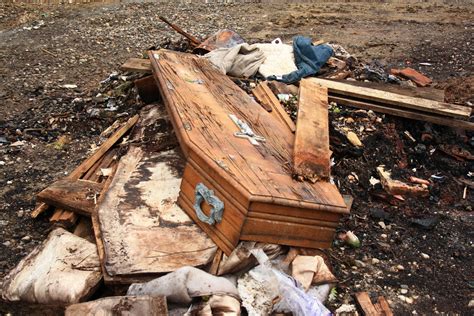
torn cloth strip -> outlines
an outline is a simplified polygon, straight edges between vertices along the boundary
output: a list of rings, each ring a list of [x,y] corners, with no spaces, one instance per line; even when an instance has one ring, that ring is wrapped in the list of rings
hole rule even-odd
[[[295,61],[298,70],[282,76],[271,76],[267,78],[270,80],[276,80],[288,83],[294,83],[308,76],[316,74],[322,66],[326,63],[333,53],[333,49],[328,45],[321,45],[313,46],[310,38],[301,36],[296,36],[293,40],[293,49]]]

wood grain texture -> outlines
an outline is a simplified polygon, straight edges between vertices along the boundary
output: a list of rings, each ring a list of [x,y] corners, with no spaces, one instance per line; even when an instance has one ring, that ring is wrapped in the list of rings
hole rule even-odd
[[[362,311],[362,314],[366,316],[380,316],[380,313],[377,311],[372,303],[370,298],[367,292],[357,292],[359,293],[355,293],[355,298],[358,305]]]
[[[228,255],[238,243],[240,233],[247,223],[246,214],[253,204],[256,208],[278,208],[284,212],[283,216],[294,217],[293,212],[306,212],[310,220],[319,217],[321,213],[333,215],[332,220],[337,222],[340,217],[348,212],[343,199],[334,185],[325,182],[315,183],[293,181],[291,165],[294,135],[285,123],[266,111],[227,77],[217,71],[208,61],[189,54],[161,50],[149,52],[154,73],[181,146],[188,160],[179,200],[181,206],[217,244]],[[199,181],[205,183],[225,204],[223,221],[213,227],[198,220],[192,205],[194,201],[194,188]],[[248,139],[235,137],[234,133],[240,131],[228,115],[233,114],[248,124],[255,134],[264,137],[266,141],[254,146]],[[292,237],[284,238],[277,236],[280,227],[272,223],[284,225],[283,221],[264,222],[272,233],[264,237],[249,230],[249,234],[256,237],[255,241],[279,240],[283,242],[289,241]],[[301,244],[308,246],[311,242],[302,239]],[[209,211],[204,204],[204,213]],[[255,209],[256,214],[261,210]]]
[[[92,181],[64,179],[55,182],[44,190],[37,194],[37,200],[56,207],[75,212],[88,216],[94,211],[95,203],[102,188],[101,184]]]
[[[333,96],[329,95],[329,101],[339,104],[373,111],[410,119],[442,125],[471,131],[474,130],[474,123],[472,122],[452,118],[408,109],[399,108],[392,106],[386,106],[374,103],[354,100],[349,97]]]
[[[298,104],[298,115],[293,152],[295,173],[304,178],[313,181],[324,180],[328,180],[330,176],[330,160],[331,152],[329,148],[329,133],[327,88],[321,86],[309,80],[304,79],[300,81],[300,86]]]
[[[134,72],[145,73],[151,73],[151,65],[150,60],[146,59],[138,58],[130,58],[122,65],[121,65],[120,69],[124,71]]]
[[[268,85],[266,81],[257,85],[257,87],[252,90],[253,94],[258,101],[268,112],[272,112],[272,115],[283,123],[289,128],[292,133],[294,133],[296,128],[294,123],[283,107],[278,99]]]
[[[369,100],[379,102],[386,105],[394,105],[401,108],[417,110],[426,113],[433,113],[440,114],[445,116],[463,119],[469,119],[472,110],[469,107],[419,98],[383,91],[375,89],[362,87],[356,87],[352,85],[336,81],[315,78],[311,78],[311,80],[323,86],[328,88],[329,95],[335,94],[357,98],[361,101]]]
[[[183,265],[196,266],[204,265],[212,260],[217,247],[212,241],[176,204],[184,165],[184,161],[178,150],[168,143],[169,150],[159,150],[154,146],[162,146],[167,143],[170,131],[156,133],[157,129],[163,131],[162,123],[167,121],[163,108],[149,106],[140,114],[141,118],[132,137],[138,135],[147,139],[147,143],[136,141],[143,144],[133,145],[120,160],[115,175],[105,196],[97,209],[98,221],[104,254],[104,265],[107,275],[119,281],[125,278],[146,275],[150,276],[175,270]]]

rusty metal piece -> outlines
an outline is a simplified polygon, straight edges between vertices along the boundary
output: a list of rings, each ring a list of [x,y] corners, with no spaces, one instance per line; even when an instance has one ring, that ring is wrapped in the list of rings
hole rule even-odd
[[[235,32],[227,29],[223,29],[218,31],[214,34],[209,37],[193,50],[194,53],[202,55],[207,53],[215,49],[220,48],[229,48],[245,42],[241,36]]]
[[[190,41],[193,46],[199,46],[201,43],[201,41],[192,35],[186,32],[176,25],[170,22],[165,18],[161,16],[160,15],[160,20],[161,20],[167,24],[177,32],[185,37]]]

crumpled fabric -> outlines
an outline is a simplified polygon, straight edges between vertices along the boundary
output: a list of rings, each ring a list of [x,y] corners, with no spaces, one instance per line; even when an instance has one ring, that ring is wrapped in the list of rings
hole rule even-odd
[[[265,58],[264,62],[260,66],[258,71],[263,77],[276,76],[281,76],[292,72],[297,70],[297,68],[294,59],[293,49],[292,45],[271,43],[266,43],[258,44],[258,43],[253,45],[257,46],[264,54]]]
[[[292,265],[292,276],[301,283],[302,287],[307,291],[312,284],[317,284],[332,283],[336,282],[336,278],[331,272],[325,263],[323,258],[320,256],[303,256],[299,255],[293,260]]]
[[[310,38],[301,36],[296,36],[293,40],[293,50],[296,66],[299,69],[283,76],[271,76],[266,79],[281,81],[287,83],[294,83],[306,77],[316,74],[320,69],[328,60],[333,54],[333,49],[328,45],[321,45],[313,46]]]
[[[208,53],[204,56],[224,74],[237,77],[250,77],[256,74],[260,66],[265,61],[265,55],[257,46],[244,43],[228,48],[218,48]]]
[[[193,267],[186,266],[166,275],[145,283],[135,283],[130,286],[126,295],[134,295],[165,296],[169,302],[180,304],[187,304],[191,303],[194,297],[198,297],[214,295],[228,295],[238,299],[239,295],[236,287],[228,280],[222,277],[217,277],[201,270]]]

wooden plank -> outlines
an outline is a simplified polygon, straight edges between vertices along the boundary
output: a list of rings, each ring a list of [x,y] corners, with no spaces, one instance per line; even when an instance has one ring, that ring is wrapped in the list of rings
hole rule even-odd
[[[77,167],[72,173],[68,175],[67,179],[80,179],[100,158],[126,133],[133,127],[138,120],[138,115],[131,118],[118,130],[100,146],[98,150],[92,155]],[[45,203],[39,203],[31,215],[32,218],[36,218],[40,214],[48,208]]]
[[[84,180],[78,180],[64,179],[55,182],[47,188],[37,194],[38,201],[66,210],[72,211],[88,216],[92,213],[95,207],[95,203],[102,188],[102,185],[92,181]]]
[[[289,128],[292,133],[294,133],[296,129],[294,122],[292,121],[290,117],[285,111],[285,110],[275,95],[269,87],[267,82],[261,82],[257,87],[252,90],[252,92],[257,100],[267,111],[272,112],[273,116],[277,118]]]
[[[151,64],[149,59],[137,58],[130,58],[119,68],[123,71],[135,72],[148,74],[151,73]]]
[[[413,81],[417,85],[423,87],[427,86],[432,83],[432,80],[419,72],[413,69],[414,68],[406,67],[408,68],[400,69],[391,69],[391,74],[401,76]]]
[[[404,95],[417,98],[422,98],[440,102],[444,102],[445,98],[445,94],[444,90],[430,87],[422,87],[424,88],[416,87],[404,86],[393,84],[374,82],[359,81],[349,80],[332,80],[334,81],[352,85],[354,86],[370,88],[383,91]]]
[[[214,275],[218,275],[218,269],[222,259],[224,252],[220,249],[219,248],[216,252],[210,268],[209,269],[209,273]]]
[[[282,82],[276,81],[267,81],[268,85],[275,95],[282,94],[289,94],[298,95],[299,89],[296,85],[292,84],[287,84]]]
[[[87,302],[75,304],[68,306],[65,312],[65,316],[105,315],[136,315],[159,316],[168,315],[166,297],[162,296],[157,296],[153,297],[149,296],[115,296],[111,297],[107,297]]]
[[[367,292],[357,292],[359,293],[355,293],[355,296],[356,302],[361,309],[362,310],[362,314],[366,316],[380,316],[380,315],[376,310],[370,299],[370,298]]]
[[[175,270],[183,265],[196,266],[203,266],[211,261],[216,250],[215,243],[176,205],[183,169],[184,159],[176,148],[177,144],[172,132],[163,107],[149,106],[140,113],[141,118],[131,138],[146,137],[147,143],[137,139],[137,144],[131,146],[126,154],[120,158],[115,176],[97,209],[97,218],[93,229],[100,231],[97,237],[103,245],[99,247],[103,264],[105,282],[128,282],[133,279],[145,277],[152,278],[158,274]]]
[[[366,102],[359,101],[351,99],[346,97],[334,96],[329,95],[329,101],[339,104],[363,109],[368,110],[372,110],[375,112],[383,113],[405,118],[427,122],[445,126],[468,130],[470,131],[474,130],[474,123],[472,122],[434,115],[427,113],[416,112],[412,110],[403,109],[392,107]]]
[[[387,105],[394,105],[406,109],[412,109],[424,112],[428,114],[433,113],[440,114],[445,116],[464,119],[470,118],[471,110],[469,107],[430,100],[420,98],[416,98],[370,88],[360,87],[356,87],[345,83],[329,80],[315,78],[311,78],[311,80],[328,88],[329,95],[335,94],[353,97],[363,101],[367,100],[379,102]]]
[[[374,305],[379,311],[381,316],[393,316],[393,313],[387,301],[383,296],[379,296],[378,298],[378,302],[375,304]]]
[[[298,114],[293,152],[294,171],[297,175],[314,182],[321,180],[328,180],[330,176],[330,160],[331,152],[329,148],[329,133],[327,88],[321,86],[309,80],[304,79],[300,81],[300,86],[298,104]]]

